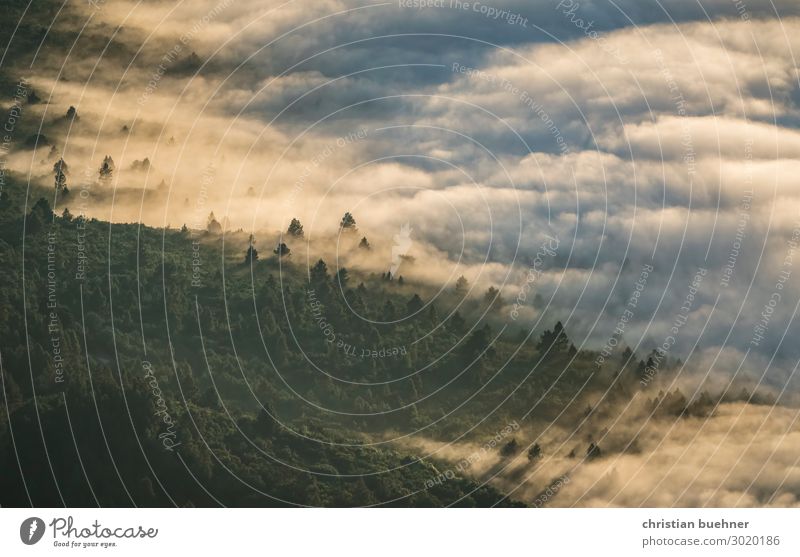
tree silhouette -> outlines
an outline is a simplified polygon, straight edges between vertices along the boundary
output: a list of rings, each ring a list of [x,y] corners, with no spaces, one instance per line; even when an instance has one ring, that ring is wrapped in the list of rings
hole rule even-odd
[[[220,224],[216,219],[213,210],[209,215],[207,222],[207,232],[214,234],[219,234],[222,232],[222,228]]]
[[[358,247],[361,249],[368,250],[372,249],[366,237],[362,237],[361,242],[360,240]]]
[[[549,350],[551,355],[567,351],[569,347],[569,340],[563,329],[563,326],[559,320],[552,331],[546,330],[541,336],[537,348],[540,352],[545,352]]]
[[[630,347],[626,346],[622,353],[621,357],[620,368],[613,374],[616,376],[623,374],[627,371],[634,368],[636,364],[636,355]]]
[[[468,281],[463,275],[458,278],[456,282],[455,289],[456,293],[464,295],[468,289]]]
[[[65,194],[68,193],[67,181],[68,167],[67,163],[61,158],[54,164],[53,171],[55,188],[56,192]]]
[[[249,237],[249,244],[246,253],[244,263],[247,264],[252,264],[258,260],[258,253],[254,246],[255,242],[254,237],[252,234]]]
[[[41,198],[34,204],[26,221],[26,229],[33,233],[39,232],[41,230],[47,225],[52,222],[54,214],[48,202],[45,198]]]
[[[149,170],[151,165],[149,158],[145,158],[141,161],[137,160],[134,160],[131,165],[131,170],[144,172]]]
[[[599,446],[592,442],[589,446],[587,450],[586,457],[587,460],[594,460],[602,456],[602,452]]]
[[[354,218],[350,212],[346,212],[342,218],[340,224],[340,231],[353,232],[357,231],[356,222]]]
[[[500,296],[500,291],[496,288],[491,285],[484,295],[484,303],[486,304],[490,311],[497,311],[502,308],[504,302]]]
[[[279,243],[273,251],[273,253],[281,257],[290,255],[291,251],[289,247],[284,243]]]
[[[344,288],[347,284],[349,280],[349,276],[348,272],[346,268],[342,267],[337,271],[335,279],[336,279],[336,282]]]
[[[406,304],[408,313],[413,314],[421,310],[424,304],[422,300],[416,292]]]
[[[312,283],[320,283],[328,280],[329,277],[328,272],[327,264],[321,259],[319,259],[310,270],[310,279]]]
[[[99,171],[99,178],[103,181],[107,181],[111,179],[115,166],[113,159],[108,155],[103,158],[104,159]]]
[[[518,443],[515,438],[513,438],[503,446],[500,451],[501,455],[506,457],[511,456],[517,453],[519,449]]]
[[[288,234],[295,237],[303,237],[304,233],[303,226],[299,220],[293,217],[287,229]]]
[[[471,358],[482,354],[490,357],[494,355],[494,350],[490,347],[491,341],[491,328],[488,323],[481,328],[475,330],[469,337],[464,345],[464,351],[465,355]]]
[[[453,332],[453,333],[460,334],[464,331],[466,323],[464,319],[457,310],[447,321],[447,328]]]

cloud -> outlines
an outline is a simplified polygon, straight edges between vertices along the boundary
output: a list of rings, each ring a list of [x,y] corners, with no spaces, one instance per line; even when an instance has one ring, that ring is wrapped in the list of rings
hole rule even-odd
[[[475,480],[489,483],[511,497],[536,506],[567,507],[754,507],[767,506],[800,507],[800,469],[795,447],[800,440],[796,411],[790,408],[724,403],[711,418],[650,418],[643,405],[606,421],[594,420],[574,431],[551,427],[543,433],[524,427],[514,436],[520,447],[525,449],[537,441],[543,449],[541,459],[530,462],[524,450],[511,457],[502,457],[499,450],[483,453],[480,442],[442,443],[418,437],[403,444],[448,466],[456,466],[465,458],[475,463],[462,471]],[[596,442],[601,448],[602,458],[584,459],[590,442]],[[468,458],[477,453],[481,459]]]
[[[800,218],[795,180],[800,143],[797,127],[798,78],[793,54],[800,46],[797,2],[748,2],[745,13],[729,2],[583,2],[570,14],[557,2],[508,2],[497,6],[529,20],[526,26],[470,10],[436,9],[417,10],[358,2],[204,2],[117,2],[92,13],[92,23],[71,54],[44,49],[31,82],[47,103],[29,108],[72,167],[95,171],[106,154],[118,164],[114,185],[95,189],[90,210],[97,217],[159,225],[202,222],[210,210],[269,242],[296,216],[319,238],[335,232],[341,213],[353,209],[362,232],[378,245],[408,222],[414,229],[418,262],[405,278],[434,284],[462,272],[485,287],[502,284],[505,298],[516,296],[545,233],[560,238],[558,253],[548,263],[536,288],[579,345],[598,347],[613,328],[643,263],[656,268],[625,339],[642,353],[661,343],[698,267],[709,269],[675,349],[685,357],[697,341],[700,351],[751,350],[768,359],[777,350],[777,366],[787,370],[800,349],[780,339],[800,333],[793,316],[800,291],[794,280],[783,286],[763,343],[752,345],[753,332],[782,272],[792,272],[796,255],[790,244]],[[8,166],[49,184],[52,162],[26,154],[10,157]],[[76,106],[82,119],[71,126],[59,120],[70,104]],[[131,171],[132,162],[149,158],[150,172]],[[201,192],[202,175],[213,167],[213,184]],[[733,276],[726,286],[720,279],[733,258]],[[601,35],[586,33],[575,18],[592,25]],[[384,263],[353,260],[375,270]],[[74,18],[59,24],[74,29]]]

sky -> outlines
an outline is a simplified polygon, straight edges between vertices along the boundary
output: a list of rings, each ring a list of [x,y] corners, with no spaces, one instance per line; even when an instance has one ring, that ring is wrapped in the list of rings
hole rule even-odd
[[[93,188],[90,214],[115,221],[200,228],[211,210],[270,248],[292,217],[300,218],[312,243],[335,235],[341,214],[352,211],[360,229],[377,247],[375,259],[361,264],[378,270],[390,266],[392,238],[408,223],[416,265],[403,271],[411,280],[437,285],[466,275],[479,294],[491,285],[501,288],[508,324],[543,327],[561,319],[576,346],[596,349],[610,342],[631,345],[642,356],[658,346],[686,363],[686,371],[710,378],[737,374],[781,391],[793,382],[800,351],[796,316],[800,294],[800,189],[797,182],[800,148],[800,85],[794,53],[800,46],[797,1],[612,1],[416,2],[184,0],[72,4],[55,21],[31,64],[16,64],[43,102],[27,108],[71,167],[72,190]],[[8,157],[9,167],[44,183],[52,179],[47,145],[34,152],[18,151]],[[107,154],[115,160],[114,182],[98,187],[89,180]],[[69,105],[77,108],[79,119],[69,122],[63,117]],[[54,40],[59,31],[76,36],[75,43]],[[134,168],[147,157],[150,169]]]

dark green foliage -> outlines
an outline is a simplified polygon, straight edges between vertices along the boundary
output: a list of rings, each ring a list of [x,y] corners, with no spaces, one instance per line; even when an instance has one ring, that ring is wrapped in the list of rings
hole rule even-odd
[[[104,159],[99,171],[99,176],[100,180],[104,181],[108,181],[112,178],[115,167],[114,161],[111,157],[107,155]]]
[[[329,277],[328,272],[327,264],[320,258],[315,265],[309,270],[310,276],[310,280],[312,284],[319,284],[327,281]]]
[[[594,460],[600,458],[602,455],[602,451],[599,446],[592,442],[587,449],[586,456],[586,460]]]
[[[456,293],[462,295],[466,294],[468,290],[468,280],[462,275],[457,279],[455,287]]]
[[[500,454],[505,457],[511,456],[516,454],[519,450],[519,445],[515,438],[513,438],[505,444],[501,449]]]
[[[244,264],[252,264],[258,261],[258,251],[254,248],[255,241],[253,235],[250,235],[248,245],[245,255]]]
[[[31,210],[25,223],[27,233],[32,234],[39,233],[53,221],[54,215],[49,203],[45,198],[40,198],[34,205]]]
[[[353,216],[350,212],[346,212],[342,218],[340,223],[340,227],[341,231],[346,232],[353,232],[357,231],[356,222]]]
[[[303,237],[304,233],[303,226],[297,218],[293,218],[288,226],[287,233],[292,236],[297,237]]]
[[[55,190],[59,193],[64,193],[67,189],[67,175],[69,171],[67,163],[61,158],[54,164],[53,169]]]
[[[258,318],[254,315],[249,269],[231,259],[226,292],[221,287],[221,238],[207,237],[201,241],[199,254],[205,265],[200,286],[192,286],[192,238],[182,232],[72,218],[68,210],[56,219],[46,199],[35,202],[25,220],[29,235],[24,253],[21,249],[22,214],[12,212],[13,198],[3,196],[3,210],[8,212],[0,243],[0,277],[6,285],[0,294],[0,326],[4,401],[16,433],[12,444],[5,409],[0,420],[0,505],[75,506],[198,506],[365,505],[393,501],[392,505],[443,506],[472,492],[478,486],[460,477],[426,490],[425,482],[437,474],[432,464],[412,459],[388,447],[358,446],[368,441],[367,432],[411,424],[412,412],[372,421],[365,431],[363,418],[331,420],[330,413],[316,412],[293,394],[290,388],[321,405],[369,412],[398,405],[425,387],[419,378],[381,393],[375,388],[348,389],[321,374],[311,374],[295,343],[300,342],[306,355],[335,375],[386,377],[417,364],[402,357],[352,358],[333,350],[315,327],[300,269],[285,269],[282,287],[269,271],[269,263],[250,255]],[[351,315],[337,290],[319,288],[327,319],[359,349],[391,351],[393,345],[406,344],[408,330],[379,332]],[[508,504],[494,489],[483,487],[466,497],[474,505]],[[54,240],[55,307],[47,308],[48,241]],[[346,292],[369,313],[367,299],[383,296],[381,290],[362,284]],[[79,229],[84,236],[85,269],[79,279],[74,248]],[[64,381],[58,381],[50,338],[58,336]],[[312,271],[316,280],[331,284],[326,264],[320,261]],[[28,297],[23,306],[21,271],[24,256]],[[27,313],[29,337],[18,325]],[[236,341],[237,355],[230,350],[231,335]],[[50,471],[44,445],[53,458]],[[347,285],[344,268],[337,275]],[[51,332],[50,312],[57,314]],[[275,374],[275,365],[289,385]],[[26,476],[19,474],[18,457]]]
[[[489,311],[499,311],[502,307],[504,302],[500,296],[500,291],[494,287],[490,287],[487,291],[484,296],[484,302]]]
[[[558,321],[552,331],[548,330],[542,334],[537,348],[542,352],[548,352],[549,354],[556,355],[562,352],[567,352],[570,343],[567,336],[560,321]]]
[[[410,300],[406,303],[406,308],[409,315],[412,315],[418,312],[422,309],[424,304],[422,300],[419,295],[415,293]]]
[[[24,188],[5,190],[0,202],[0,360],[13,439],[5,410],[0,414],[0,505],[80,506],[190,506],[363,505],[384,503],[419,506],[515,504],[493,489],[460,477],[426,488],[426,482],[438,474],[432,462],[418,460],[393,444],[370,444],[392,432],[409,432],[426,425],[426,436],[449,441],[475,427],[473,436],[490,438],[514,416],[521,416],[547,391],[546,400],[536,406],[536,419],[555,419],[593,376],[593,353],[569,352],[570,344],[561,324],[543,334],[538,347],[513,341],[511,334],[495,337],[503,323],[480,321],[484,301],[447,292],[424,309],[437,292],[410,279],[402,289],[396,282],[341,267],[333,277],[322,258],[307,270],[304,262],[257,257],[253,239],[237,232],[223,237],[76,218],[60,204],[57,218],[46,199],[28,200],[29,215],[22,215]],[[525,450],[512,439],[501,450],[509,455]],[[48,273],[55,274],[53,307],[49,307]],[[710,401],[699,396],[691,412],[706,410]],[[52,338],[56,336],[63,367],[57,369]],[[85,262],[79,261],[75,247],[80,235]],[[541,356],[549,348],[558,356],[543,363]],[[45,451],[56,457],[51,472]],[[203,261],[196,277],[192,261]],[[506,415],[492,415],[500,405]],[[539,458],[532,447],[527,458]],[[56,256],[48,261],[48,245]]]
[[[342,267],[337,272],[334,280],[341,288],[345,288],[349,281],[349,274],[346,268]]]
[[[479,356],[487,352],[492,353],[490,348],[492,340],[492,333],[491,328],[487,323],[482,327],[477,329],[469,336],[467,341],[464,345],[464,353],[467,357],[472,358]]]

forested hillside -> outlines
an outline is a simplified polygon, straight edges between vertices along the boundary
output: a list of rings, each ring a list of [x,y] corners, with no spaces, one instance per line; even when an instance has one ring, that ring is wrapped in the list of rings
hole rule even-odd
[[[435,456],[403,454],[393,440],[415,433],[442,440],[481,439],[523,416],[530,422],[579,419],[585,411],[587,394],[601,392],[605,404],[631,397],[646,366],[627,350],[599,371],[594,364],[597,354],[577,352],[560,323],[539,335],[505,326],[507,310],[498,291],[470,297],[465,279],[443,287],[434,304],[429,301],[435,289],[384,273],[361,275],[317,261],[308,266],[287,244],[260,254],[252,238],[242,233],[223,234],[211,223],[208,231],[156,229],[134,224],[111,224],[70,214],[70,192],[58,202],[65,207],[58,216],[34,187],[25,213],[25,189],[13,180],[3,193],[0,244],[2,359],[6,411],[1,416],[2,505],[373,505],[478,505],[507,504],[501,493],[459,477],[430,485],[438,473]],[[298,253],[304,242],[299,221],[283,237]],[[513,454],[518,448],[507,440],[495,450]],[[685,401],[672,411],[686,412]]]

